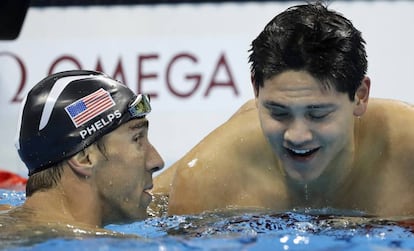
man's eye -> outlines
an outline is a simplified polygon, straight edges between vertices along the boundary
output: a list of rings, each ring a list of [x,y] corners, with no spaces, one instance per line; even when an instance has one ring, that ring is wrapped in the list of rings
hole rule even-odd
[[[271,117],[275,119],[280,120],[285,119],[289,117],[289,113],[285,112],[271,112]]]
[[[140,134],[136,134],[133,138],[133,141],[136,142],[143,138],[144,136],[144,134],[142,133],[138,133]]]
[[[318,120],[326,118],[330,113],[331,112],[310,112],[308,115],[311,119]]]

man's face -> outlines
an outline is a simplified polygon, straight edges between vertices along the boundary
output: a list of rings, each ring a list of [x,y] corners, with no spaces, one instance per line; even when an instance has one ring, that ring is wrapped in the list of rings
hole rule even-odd
[[[122,125],[112,132],[103,137],[104,147],[100,160],[95,171],[95,176],[97,187],[97,192],[99,193],[103,208],[103,223],[130,222],[136,220],[147,218],[146,210],[153,197],[148,191],[153,188],[152,173],[164,167],[164,163],[158,153],[148,140],[148,121],[145,119],[134,119]]]
[[[264,86],[258,92],[257,103],[262,130],[278,158],[282,168],[290,177],[300,182],[308,182],[317,178],[328,168],[343,157],[352,148],[354,116],[353,115],[354,103],[349,100],[348,94],[336,92],[333,87],[324,90],[322,86],[318,81],[305,71],[286,71],[265,81]]]

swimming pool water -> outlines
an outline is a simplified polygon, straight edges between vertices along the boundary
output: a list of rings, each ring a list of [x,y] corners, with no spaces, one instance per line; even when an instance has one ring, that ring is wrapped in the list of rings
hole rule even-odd
[[[175,250],[324,250],[414,250],[414,236],[413,229],[408,227],[399,225],[397,220],[388,220],[371,217],[365,217],[353,212],[343,216],[333,210],[325,209],[324,210],[300,212],[296,211],[279,213],[259,211],[236,211],[218,212],[195,215],[154,217],[143,221],[121,225],[115,224],[106,226],[107,229],[128,234],[137,235],[143,238],[131,238],[99,237],[71,238],[59,237],[28,246],[20,245],[7,248],[0,244],[4,250],[89,250],[97,251],[116,250],[156,250],[160,251]],[[24,202],[24,193],[4,190],[0,190],[0,204],[6,204],[19,205]],[[329,213],[334,211],[335,215]]]

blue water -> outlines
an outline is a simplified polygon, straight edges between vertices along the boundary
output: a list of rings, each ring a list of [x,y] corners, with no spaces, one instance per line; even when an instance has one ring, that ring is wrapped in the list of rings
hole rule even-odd
[[[360,250],[414,250],[414,237],[413,230],[398,225],[396,221],[359,216],[355,214],[343,216],[329,214],[330,210],[326,209],[316,212],[291,212],[277,213],[256,211],[252,212],[229,211],[225,212],[208,213],[196,215],[156,217],[130,224],[105,226],[107,229],[128,234],[141,236],[143,238],[126,238],[92,237],[71,239],[67,238],[54,238],[29,246],[18,246],[1,250],[91,250],[95,251],[124,250],[155,250],[159,251],[176,250],[290,250],[345,250],[349,251]],[[24,193],[4,190],[0,190],[0,204],[20,205],[25,201]]]

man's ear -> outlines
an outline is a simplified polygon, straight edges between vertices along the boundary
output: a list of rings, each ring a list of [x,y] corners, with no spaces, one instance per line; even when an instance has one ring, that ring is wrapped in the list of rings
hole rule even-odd
[[[361,84],[357,89],[355,94],[354,103],[355,101],[354,113],[353,111],[354,116],[362,116],[366,111],[368,104],[369,95],[370,87],[370,81],[369,77],[364,77],[364,78],[361,83]]]
[[[79,152],[70,158],[67,162],[74,172],[82,176],[87,177],[91,176],[95,162],[93,156],[92,157],[93,154],[91,150],[91,146]]]

